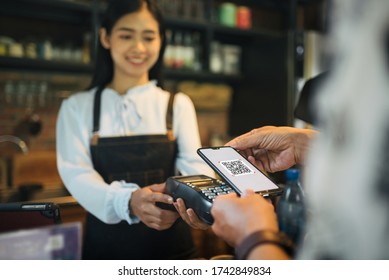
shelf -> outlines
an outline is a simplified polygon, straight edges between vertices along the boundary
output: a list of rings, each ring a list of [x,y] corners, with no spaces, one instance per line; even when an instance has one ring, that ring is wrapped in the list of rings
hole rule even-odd
[[[241,5],[253,7],[258,7],[274,9],[286,12],[288,11],[289,0],[275,0],[277,1],[271,0],[235,0],[234,2],[239,5]]]
[[[207,81],[220,82],[238,82],[242,81],[243,77],[242,75],[234,75],[218,74],[212,73],[208,71],[195,71],[180,69],[163,69],[163,77],[167,79],[177,79],[182,80],[186,79],[195,80]]]
[[[167,27],[180,28],[185,29],[189,28],[190,29],[202,30],[204,31],[209,27],[209,23],[207,21],[190,19],[178,18],[168,17],[170,18],[165,18],[165,22]]]
[[[282,12],[288,13],[289,11],[289,7],[291,0],[238,0],[232,1],[238,5],[253,7],[265,8],[278,10]],[[317,2],[324,0],[293,0],[299,5],[306,5]]]
[[[283,36],[283,32],[279,31],[275,31],[262,29],[246,29],[234,28],[226,26],[221,25],[216,23],[212,23],[202,20],[192,20],[180,18],[170,18],[165,20],[167,27],[181,29],[190,29],[194,30],[205,31],[210,28],[215,32],[233,36],[252,37],[270,36],[275,37]]]
[[[80,63],[67,62],[63,61],[52,61],[37,59],[20,58],[8,57],[0,57],[0,69],[3,70],[13,69],[17,70],[24,69],[22,70],[43,71],[57,71],[75,73],[92,73],[93,69],[93,66]]]
[[[179,83],[187,80],[203,83],[226,84],[233,89],[231,112],[226,120],[230,135],[238,135],[258,126],[270,124],[277,125],[286,125],[288,120],[289,107],[290,78],[287,71],[290,69],[292,48],[288,48],[291,39],[287,32],[295,26],[289,23],[294,19],[296,6],[322,0],[203,0],[204,11],[192,15],[202,15],[205,19],[185,18],[183,12],[166,14],[164,18],[166,27],[183,35],[192,34],[196,40],[196,59],[205,71],[193,71],[185,69],[163,69],[162,76],[173,89]],[[98,29],[108,0],[1,0],[0,17],[1,35],[13,39],[24,46],[31,42],[41,43],[50,40],[52,46],[60,49],[73,48],[78,50],[88,43],[87,33],[91,36],[89,45],[91,62],[95,63],[97,42],[99,37]],[[46,81],[50,87],[45,105],[58,104],[65,94],[80,86],[84,88],[84,78],[92,76],[94,66],[69,61],[61,61],[0,56],[0,73],[4,74],[4,79],[30,81]],[[237,75],[216,74],[211,72],[211,48],[213,41],[218,41],[223,45],[237,45],[241,50],[239,68],[241,73]],[[250,7],[255,18],[252,23],[253,29],[248,30],[223,26],[217,23],[216,9],[219,3],[230,2]],[[67,76],[72,83],[64,82],[52,82],[53,78],[49,73]],[[172,9],[168,5],[178,4],[177,0],[164,0],[167,10]],[[194,1],[179,0],[183,3]],[[12,107],[14,100],[12,95]]]
[[[20,16],[42,20],[43,19],[47,20],[71,22],[76,23],[82,23],[86,21],[90,22],[89,19],[92,10],[91,5],[83,3],[61,0],[33,0],[35,1],[27,0],[2,0],[2,6],[0,11],[0,15],[7,15]],[[80,16],[80,14],[84,14],[84,16]],[[89,15],[86,18],[85,14]]]
[[[229,27],[220,25],[221,24],[212,24],[213,29],[216,34],[220,34],[236,36],[243,37],[265,37],[263,36],[270,37],[279,37],[284,35],[284,33],[280,31],[263,30],[255,29],[242,29]]]
[[[48,7],[66,9],[70,10],[79,11],[90,12],[92,8],[90,4],[79,2],[72,1],[68,0],[49,0],[51,1],[43,0],[3,0],[3,4],[2,9],[8,7],[12,2],[16,5],[34,5],[35,7],[38,5],[41,7]]]

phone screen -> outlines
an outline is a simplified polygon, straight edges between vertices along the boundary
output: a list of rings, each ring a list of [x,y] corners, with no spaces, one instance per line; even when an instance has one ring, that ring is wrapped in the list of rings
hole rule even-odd
[[[270,194],[273,192],[277,193],[280,189],[277,185],[238,152],[238,151],[231,147],[225,146],[220,147],[211,147],[198,149],[198,153],[225,181],[235,188],[237,192],[241,194],[243,192],[247,189],[251,189],[257,192],[266,192]]]

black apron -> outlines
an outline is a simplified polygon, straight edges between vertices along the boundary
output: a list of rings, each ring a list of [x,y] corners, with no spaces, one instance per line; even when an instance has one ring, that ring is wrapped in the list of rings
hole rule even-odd
[[[173,104],[174,94],[170,95],[166,119],[168,133],[161,135],[148,135],[117,137],[110,137],[98,138],[100,115],[100,109],[102,89],[98,89],[95,95],[93,117],[93,136],[91,146],[91,154],[94,167],[108,184],[115,180],[122,180],[135,183],[142,187],[157,183],[165,182],[167,178],[174,175],[177,146],[176,142],[173,138],[172,127]],[[83,248],[83,259],[149,259],[153,260],[160,259],[188,259],[196,257],[196,251],[189,226],[181,219],[177,220],[171,228],[160,231],[149,228],[141,222],[137,224],[130,225],[124,221],[117,224],[107,224],[101,221],[88,212],[86,222],[86,229]]]

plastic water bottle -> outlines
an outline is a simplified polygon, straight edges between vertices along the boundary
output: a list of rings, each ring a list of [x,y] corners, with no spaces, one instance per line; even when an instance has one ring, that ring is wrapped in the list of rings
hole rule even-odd
[[[296,169],[287,169],[286,172],[287,182],[283,193],[280,199],[277,204],[276,209],[280,231],[284,232],[295,244],[299,243],[301,238],[304,233],[305,221],[306,215],[305,211],[304,196],[304,192],[301,185],[300,180],[300,170]]]

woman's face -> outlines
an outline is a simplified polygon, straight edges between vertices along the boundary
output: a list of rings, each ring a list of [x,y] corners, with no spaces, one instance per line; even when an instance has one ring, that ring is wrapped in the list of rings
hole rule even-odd
[[[146,5],[145,5],[137,12],[127,14],[120,18],[113,27],[110,35],[107,35],[106,30],[102,28],[100,38],[103,46],[110,50],[114,65],[114,75],[122,75],[137,79],[148,80],[148,72],[158,59],[159,52],[161,47],[161,38],[159,32],[159,27],[158,23],[152,15],[147,9]]]

